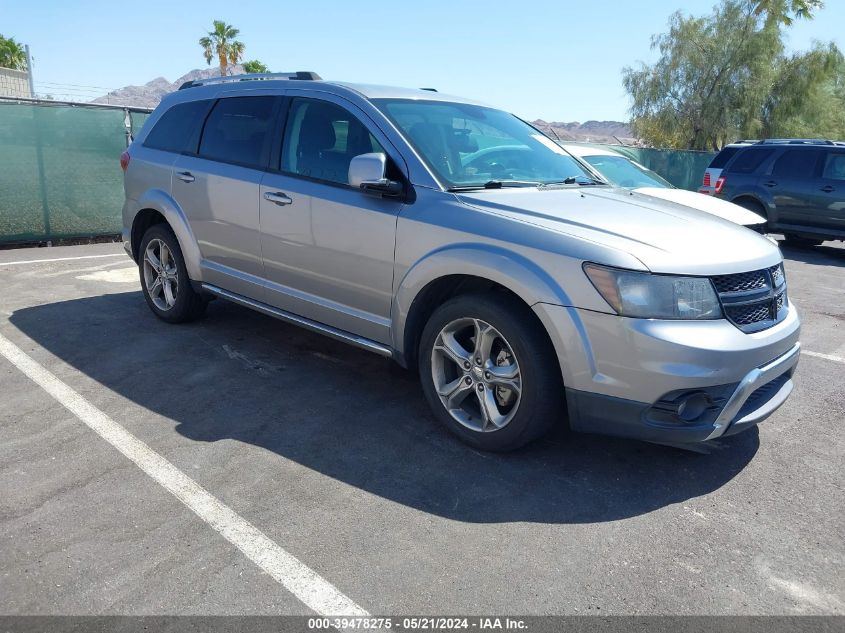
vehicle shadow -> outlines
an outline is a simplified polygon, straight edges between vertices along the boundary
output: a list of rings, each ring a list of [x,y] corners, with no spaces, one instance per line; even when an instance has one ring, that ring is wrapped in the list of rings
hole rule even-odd
[[[116,418],[154,446],[172,432],[171,420],[179,434],[198,443],[232,439],[256,446],[372,494],[435,515],[466,522],[516,522],[579,523],[611,521],[643,514],[712,492],[735,477],[755,455],[759,445],[757,429],[718,442],[707,455],[627,440],[554,432],[551,437],[517,452],[503,455],[480,453],[458,442],[432,418],[415,377],[379,357],[221,301],[212,302],[205,320],[177,327],[160,322],[148,310],[139,291],[83,298],[20,309],[10,317],[11,323],[40,346],[106,388],[157,415]],[[260,476],[277,480],[283,475],[263,471]],[[103,402],[116,402],[111,394],[97,394]]]
[[[783,240],[779,240],[778,244],[783,254],[785,259],[803,262],[808,264],[812,264],[830,266],[845,266],[845,249],[823,244],[819,246],[809,247],[792,246],[788,244]]]

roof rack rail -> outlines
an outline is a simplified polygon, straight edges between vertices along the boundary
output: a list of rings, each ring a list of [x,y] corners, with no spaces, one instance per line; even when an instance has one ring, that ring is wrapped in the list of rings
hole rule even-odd
[[[321,78],[317,73],[310,71],[298,71],[286,73],[262,73],[233,75],[223,77],[221,76],[185,82],[179,88],[179,90],[198,86],[234,82],[257,80],[276,80],[280,79],[291,80],[321,80]]]
[[[797,145],[802,144],[810,144],[833,145],[836,143],[832,140],[820,139],[811,139],[789,138],[773,138],[771,139],[765,139],[758,142],[760,144],[793,144]]]

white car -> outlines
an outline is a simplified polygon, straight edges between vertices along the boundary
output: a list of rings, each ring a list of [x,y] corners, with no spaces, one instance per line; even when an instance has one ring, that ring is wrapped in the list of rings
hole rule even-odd
[[[654,172],[640,164],[612,150],[573,144],[562,144],[563,148],[570,154],[580,159],[588,164],[612,185],[636,191],[637,193],[673,202],[705,212],[753,229],[764,233],[765,219],[756,213],[732,203],[710,196],[677,188]]]

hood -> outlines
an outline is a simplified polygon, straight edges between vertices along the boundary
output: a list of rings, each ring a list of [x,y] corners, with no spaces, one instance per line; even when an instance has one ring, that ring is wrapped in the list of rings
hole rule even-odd
[[[682,189],[647,187],[634,189],[637,193],[650,196],[679,204],[705,212],[741,225],[748,226],[758,225],[766,222],[766,219],[754,212],[735,204],[721,199]]]
[[[696,275],[715,275],[751,271],[774,265],[783,260],[778,247],[760,234],[714,215],[685,206],[632,191],[602,187],[578,187],[542,190],[531,187],[461,193],[459,201],[474,208],[531,224],[546,230],[595,243],[630,254],[653,272]],[[602,249],[597,249],[596,263],[606,263],[599,260]]]

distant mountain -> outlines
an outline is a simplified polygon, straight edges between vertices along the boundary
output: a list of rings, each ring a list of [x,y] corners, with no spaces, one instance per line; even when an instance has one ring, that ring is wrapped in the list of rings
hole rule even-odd
[[[531,123],[536,127],[551,136],[566,141],[605,143],[617,144],[620,140],[625,144],[635,144],[637,140],[631,128],[625,123],[614,121],[600,121],[590,120],[583,123],[573,122],[568,123],[558,122],[549,122],[539,119]]]
[[[195,69],[184,75],[171,84],[165,78],[159,77],[141,86],[129,86],[110,92],[106,95],[97,98],[92,101],[94,103],[154,108],[165,94],[175,91],[185,82],[219,76],[219,70],[216,66],[204,69]],[[242,66],[235,65],[233,74],[240,74],[244,72]]]
[[[573,141],[603,143],[616,143],[620,140],[627,144],[635,143],[636,139],[630,127],[625,123],[614,121],[598,121],[592,120],[581,123],[548,122],[540,119],[533,122],[535,126],[556,139]],[[194,69],[171,83],[161,76],[141,86],[127,86],[93,100],[93,103],[124,105],[154,108],[165,94],[176,90],[185,82],[218,76],[219,70],[216,66],[203,69]],[[234,74],[243,74],[243,68],[238,64],[234,69]]]

